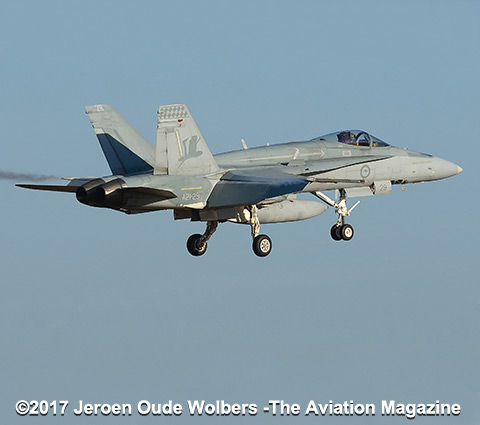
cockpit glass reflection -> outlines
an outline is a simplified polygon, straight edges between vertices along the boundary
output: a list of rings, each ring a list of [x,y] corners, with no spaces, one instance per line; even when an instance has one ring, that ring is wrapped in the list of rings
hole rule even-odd
[[[371,135],[364,131],[360,130],[349,130],[328,134],[314,139],[312,140],[318,141],[322,141],[335,142],[349,145],[353,146],[366,147],[385,147],[389,146],[389,145],[376,137]]]

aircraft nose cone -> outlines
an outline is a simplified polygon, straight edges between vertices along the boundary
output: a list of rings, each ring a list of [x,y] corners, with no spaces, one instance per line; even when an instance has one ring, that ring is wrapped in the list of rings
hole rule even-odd
[[[435,174],[435,178],[438,179],[448,178],[449,177],[454,176],[462,172],[463,170],[461,167],[454,163],[441,158],[434,157],[432,161],[433,163],[433,169]]]

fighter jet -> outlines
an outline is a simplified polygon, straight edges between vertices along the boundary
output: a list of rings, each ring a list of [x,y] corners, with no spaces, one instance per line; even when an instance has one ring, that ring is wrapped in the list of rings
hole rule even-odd
[[[334,208],[338,218],[329,231],[335,241],[350,241],[354,235],[353,227],[345,221],[360,201],[348,207],[346,198],[389,194],[393,186],[444,179],[462,173],[462,168],[452,162],[430,155],[392,146],[365,131],[349,130],[325,135],[308,140],[251,148],[242,140],[243,149],[220,154],[212,155],[187,106],[182,104],[159,106],[158,113],[156,143],[155,148],[134,129],[112,106],[103,104],[85,107],[112,174],[97,178],[69,178],[68,185],[17,184],[22,188],[75,193],[78,201],[88,206],[111,209],[129,214],[172,209],[174,220],[184,219],[206,222],[206,231],[202,234],[192,234],[187,241],[187,250],[193,257],[205,254],[208,242],[220,223],[229,222],[250,225],[253,251],[258,257],[266,257],[272,250],[272,241],[268,236],[260,233],[260,224],[299,221],[320,215],[330,207]],[[316,199],[296,199],[299,193],[311,193]],[[335,190],[334,200],[323,192]]]

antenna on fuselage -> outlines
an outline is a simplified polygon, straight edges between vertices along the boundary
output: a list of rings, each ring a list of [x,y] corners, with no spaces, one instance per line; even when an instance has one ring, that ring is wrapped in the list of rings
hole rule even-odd
[[[248,147],[244,139],[242,137],[241,142],[244,150],[248,149]]]

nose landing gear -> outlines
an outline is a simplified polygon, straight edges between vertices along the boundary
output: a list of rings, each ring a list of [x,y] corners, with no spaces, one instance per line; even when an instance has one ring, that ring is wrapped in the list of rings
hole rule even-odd
[[[339,224],[341,225],[335,224],[330,231],[331,238],[337,241],[342,240],[348,241],[352,239],[354,235],[354,231],[352,226],[348,224]]]

